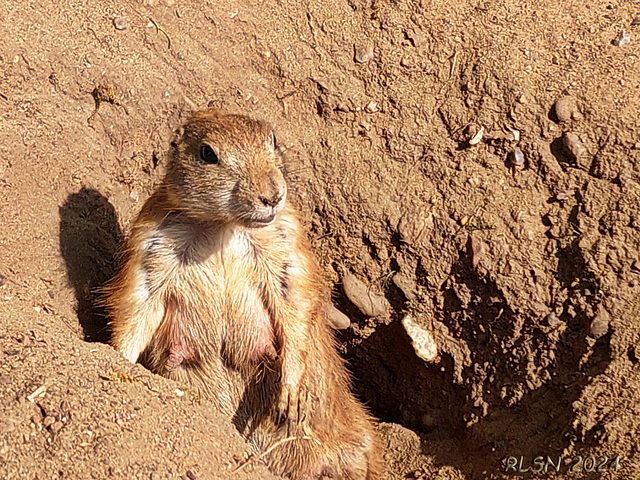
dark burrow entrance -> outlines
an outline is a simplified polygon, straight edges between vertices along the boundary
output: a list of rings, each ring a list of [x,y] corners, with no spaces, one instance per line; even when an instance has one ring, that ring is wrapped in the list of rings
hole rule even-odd
[[[571,444],[583,447],[593,446],[601,440],[602,432],[596,427],[580,438],[575,429],[576,416],[573,405],[591,379],[603,372],[611,361],[610,334],[595,341],[588,339],[590,320],[584,309],[585,300],[580,293],[588,286],[594,293],[598,286],[582,272],[574,272],[566,278],[583,278],[580,284],[575,285],[554,328],[513,312],[495,284],[479,277],[471,266],[470,260],[464,252],[454,266],[451,277],[443,290],[433,294],[441,297],[443,308],[433,313],[436,320],[446,326],[452,337],[463,341],[469,350],[469,359],[443,351],[435,363],[427,363],[416,355],[410,338],[398,318],[387,325],[380,325],[365,340],[347,331],[339,333],[352,374],[356,393],[382,421],[402,424],[420,434],[423,452],[432,455],[438,464],[455,466],[474,478],[503,471],[506,457],[515,456],[533,459],[540,454],[557,458]],[[559,252],[559,275],[566,277],[567,268],[583,268],[583,262],[567,257],[568,252]],[[357,315],[345,298],[340,305],[352,315]],[[460,289],[471,293],[471,299],[462,300],[458,297]]]

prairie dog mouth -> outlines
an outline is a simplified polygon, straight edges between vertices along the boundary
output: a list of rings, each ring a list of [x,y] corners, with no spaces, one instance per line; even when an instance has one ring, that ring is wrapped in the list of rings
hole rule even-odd
[[[250,227],[256,227],[258,228],[266,226],[272,223],[276,216],[277,212],[275,212],[263,217],[257,217],[259,218],[254,217],[249,219],[248,223]]]

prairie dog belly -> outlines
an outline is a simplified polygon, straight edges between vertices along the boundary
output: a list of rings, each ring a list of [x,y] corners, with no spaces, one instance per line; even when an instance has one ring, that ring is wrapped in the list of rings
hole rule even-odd
[[[211,359],[222,357],[227,366],[236,369],[253,365],[276,356],[275,338],[271,318],[261,294],[261,287],[252,255],[250,238],[235,231],[222,233],[215,244],[197,245],[197,234],[190,244],[180,244],[170,230],[155,233],[146,250],[145,276],[154,294],[162,296],[165,307],[165,315],[150,347],[155,351],[156,366],[169,371],[180,365],[185,368],[206,363]],[[154,277],[154,270],[167,272],[167,268],[157,268],[157,262],[171,263],[170,274],[160,278]]]
[[[261,361],[275,358],[276,354],[275,338],[271,324],[271,318],[257,292],[250,287],[237,291],[227,291],[227,300],[231,308],[227,308],[227,326],[223,341],[222,357],[233,367],[240,368],[253,365]]]
[[[260,271],[255,259],[255,251],[250,239],[241,232],[232,232],[224,246],[224,298],[226,322],[226,332],[224,339],[223,357],[234,366],[251,365],[276,357],[276,343],[271,315],[266,306],[264,273]]]
[[[164,315],[148,349],[149,357],[153,369],[157,371],[171,372],[179,368],[203,368],[210,365],[212,360],[219,357],[222,347],[222,340],[225,330],[224,281],[223,277],[212,272],[197,276],[197,284],[193,283],[193,272],[177,272],[156,290],[155,294],[161,297],[164,308]]]

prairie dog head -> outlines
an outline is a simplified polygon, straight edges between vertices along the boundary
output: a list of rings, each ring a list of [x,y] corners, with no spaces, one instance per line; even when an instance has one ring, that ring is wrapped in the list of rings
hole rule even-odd
[[[287,188],[282,172],[282,158],[276,147],[275,137],[270,127],[265,123],[245,116],[225,114],[215,109],[206,109],[194,112],[185,124],[179,128],[171,145],[171,154],[165,184],[170,196],[179,209],[192,217],[202,220],[229,223],[237,222],[249,227],[258,227],[270,224],[283,207],[286,199]]]

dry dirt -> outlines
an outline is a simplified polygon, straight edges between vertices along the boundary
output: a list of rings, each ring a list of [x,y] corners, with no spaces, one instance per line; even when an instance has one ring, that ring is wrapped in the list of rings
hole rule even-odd
[[[352,372],[355,390],[383,423],[388,479],[640,478],[640,3],[636,0],[589,1],[465,0],[328,0],[307,5],[289,0],[107,2],[103,0],[2,1],[0,10],[0,479],[61,479],[270,478],[258,460],[242,466],[249,450],[230,423],[183,387],[127,363],[108,344],[105,314],[95,307],[95,290],[113,274],[115,254],[130,221],[161,176],[171,132],[192,109],[212,104],[272,121],[286,151],[292,200],[302,210],[314,247],[334,288],[336,306],[351,317],[351,327],[337,334]],[[428,362],[418,357],[401,322],[407,314],[437,344],[437,357]],[[380,308],[373,318],[343,294],[342,279],[351,274],[362,281]],[[538,456],[564,459],[559,473],[514,472],[507,457],[515,457],[522,471]],[[485,132],[477,145],[468,145],[476,127]],[[619,46],[620,32],[631,33],[631,43]]]

